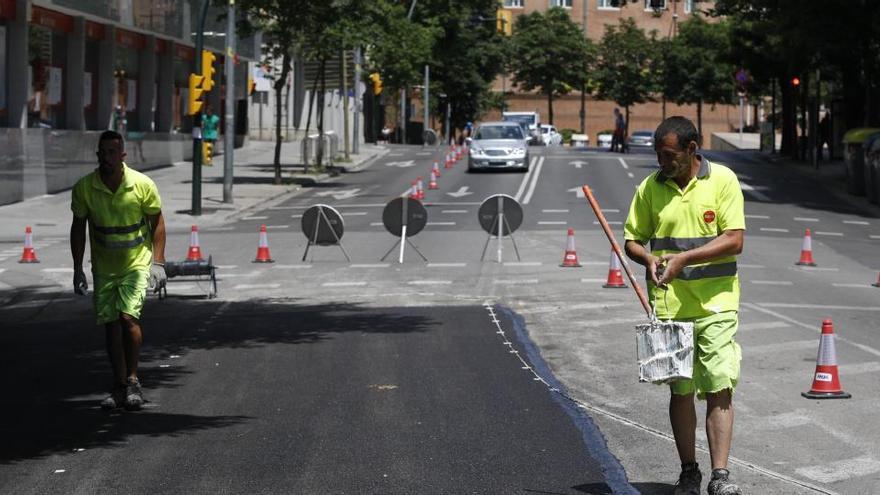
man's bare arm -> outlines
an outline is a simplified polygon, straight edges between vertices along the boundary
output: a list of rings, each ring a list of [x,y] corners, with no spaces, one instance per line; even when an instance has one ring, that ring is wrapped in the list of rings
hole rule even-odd
[[[153,262],[164,264],[165,262],[165,255],[166,233],[165,229],[164,218],[160,210],[156,215],[146,215],[151,229],[153,248]]]
[[[709,262],[719,258],[737,255],[742,252],[744,241],[744,230],[726,230],[719,236],[708,243],[697,248],[679,253],[662,255],[661,259],[666,264],[663,276],[659,280],[660,285],[664,285],[676,277],[685,266]]]
[[[71,224],[70,233],[70,246],[73,259],[74,271],[81,271],[83,263],[86,241],[86,232],[87,218],[78,218],[74,216]]]

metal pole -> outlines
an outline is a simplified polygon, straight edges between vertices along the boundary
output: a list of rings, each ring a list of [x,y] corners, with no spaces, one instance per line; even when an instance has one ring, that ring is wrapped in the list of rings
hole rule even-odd
[[[349,114],[348,77],[347,62],[346,51],[342,50],[341,54],[342,62],[342,85],[343,107],[343,113],[344,141],[343,145],[344,151],[344,159],[349,162],[350,158],[350,151]]]
[[[406,144],[406,89],[401,87],[400,94],[400,124],[400,144]]]
[[[191,215],[196,216],[201,215],[201,181],[202,151],[201,110],[193,115],[193,128],[192,132],[193,140],[193,159],[192,182]],[[202,57],[204,24],[209,4],[209,0],[203,0],[196,33],[195,60],[195,69],[193,73],[198,74],[201,69]]]
[[[581,134],[585,134],[585,124],[586,98],[585,94],[586,90],[586,81],[583,81],[581,86],[580,107],[580,130]],[[582,29],[585,40],[587,39],[587,22],[588,0],[584,0],[582,7]],[[586,73],[582,76],[586,77]]]
[[[744,118],[743,111],[744,96],[741,94],[739,97],[739,139],[740,149],[743,145],[743,134]]]
[[[223,203],[233,203],[232,191],[233,187],[234,143],[234,135],[235,129],[234,122],[235,74],[234,59],[236,46],[235,41],[235,0],[229,0],[228,18],[227,22],[225,67],[226,79],[226,91],[224,145]]]
[[[447,144],[451,144],[451,140],[453,139],[452,134],[450,127],[451,111],[451,103],[447,102],[446,116],[445,125],[446,136]]]
[[[426,63],[424,71],[424,108],[423,141],[423,146],[427,146],[427,132],[429,128],[429,95],[430,73],[430,68]]]
[[[361,78],[361,51],[359,46],[354,51],[354,59],[355,69],[353,86],[354,90],[353,135],[352,144],[352,153],[356,155],[359,153],[360,125],[361,95],[359,90]]]

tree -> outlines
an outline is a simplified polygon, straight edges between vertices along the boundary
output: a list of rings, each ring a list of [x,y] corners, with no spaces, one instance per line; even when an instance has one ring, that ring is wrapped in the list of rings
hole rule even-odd
[[[580,88],[586,79],[586,68],[593,55],[592,44],[583,35],[580,28],[571,19],[566,10],[560,7],[554,7],[544,13],[536,12],[518,17],[514,25],[514,34],[511,40],[509,67],[514,76],[514,82],[524,90],[531,91],[536,89],[547,96],[550,124],[554,123],[553,102],[554,96],[567,94],[575,87]]]
[[[635,104],[653,100],[652,94],[660,90],[656,75],[657,46],[656,32],[652,32],[650,37],[646,36],[644,31],[637,27],[633,18],[621,19],[618,26],[608,25],[600,44],[598,61],[594,76],[600,98],[613,100],[619,105],[625,108],[627,135],[630,117],[630,107]]]
[[[659,73],[661,89],[666,98],[680,104],[697,104],[697,128],[702,136],[702,103],[717,104],[733,103],[735,66],[729,62],[730,42],[728,25],[724,22],[710,23],[697,16],[693,16],[688,20],[680,25],[678,36],[660,45],[662,54],[662,69]]]

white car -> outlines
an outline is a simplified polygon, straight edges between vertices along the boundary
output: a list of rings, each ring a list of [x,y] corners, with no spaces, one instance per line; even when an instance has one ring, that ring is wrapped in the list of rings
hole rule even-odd
[[[509,169],[528,171],[529,167],[529,155],[527,139],[520,125],[515,122],[488,122],[480,125],[475,131],[473,137],[467,138],[469,145],[468,172],[484,169],[488,170]]]
[[[585,134],[572,134],[570,140],[570,146],[575,147],[588,147],[590,143],[588,134],[584,133]]]
[[[560,145],[562,142],[562,135],[559,133],[554,125],[544,124],[540,125],[541,133],[541,138],[542,144],[547,145]]]

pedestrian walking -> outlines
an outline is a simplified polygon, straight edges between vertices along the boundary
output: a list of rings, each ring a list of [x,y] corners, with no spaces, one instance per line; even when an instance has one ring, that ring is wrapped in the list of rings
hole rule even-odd
[[[612,135],[611,152],[623,152],[624,150],[625,129],[626,125],[625,120],[618,107],[613,110],[614,116],[614,130]]]
[[[105,410],[124,407],[128,410],[140,410],[144,402],[137,371],[142,337],[140,319],[148,285],[159,290],[166,282],[164,264],[165,229],[158,189],[149,177],[125,165],[124,140],[118,132],[107,130],[100,135],[97,152],[98,166],[96,170],[80,179],[73,188],[71,203],[73,217],[70,234],[70,242],[74,267],[74,292],[86,295],[88,284],[83,268],[87,224],[94,287],[93,300],[97,323],[104,326],[106,346],[113,373],[111,392],[100,404]]]
[[[696,414],[693,395],[707,401],[706,426],[712,469],[708,490],[709,495],[738,495],[742,491],[730,481],[727,468],[734,420],[732,396],[739,377],[741,350],[735,339],[738,326],[739,285],[736,257],[742,250],[745,226],[743,195],[736,175],[727,167],[709,161],[699,153],[701,138],[693,123],[684,117],[669,117],[655,130],[654,139],[660,170],[648,176],[637,188],[625,225],[625,248],[629,258],[646,267],[650,300],[658,318],[694,322],[694,358],[692,379],[672,382],[669,413],[682,470],[674,493],[678,495],[700,494],[702,475],[695,457]]]

